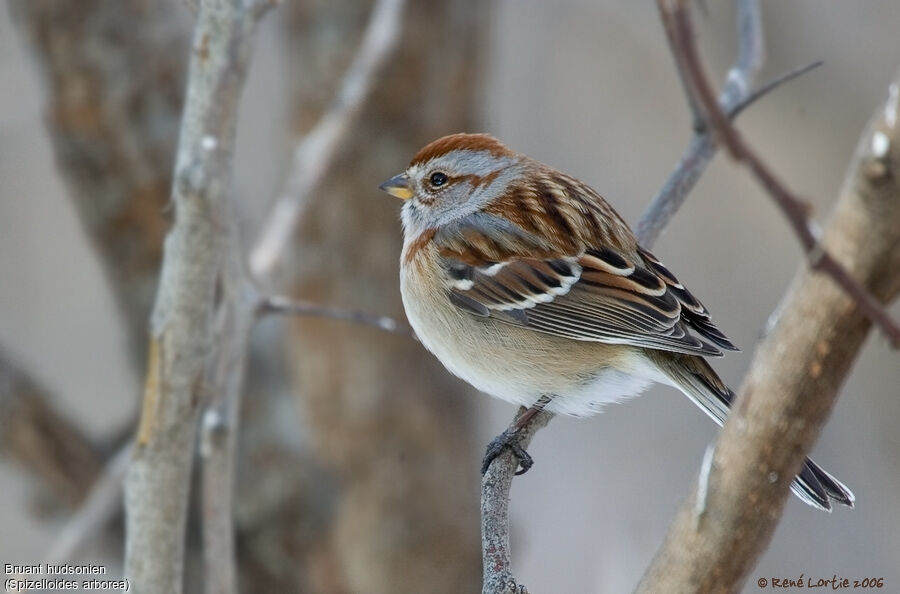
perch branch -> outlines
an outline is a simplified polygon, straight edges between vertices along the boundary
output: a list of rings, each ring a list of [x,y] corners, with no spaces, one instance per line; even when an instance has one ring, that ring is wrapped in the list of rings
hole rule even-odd
[[[172,194],[175,217],[174,225],[166,238],[160,282],[151,323],[151,334],[143,409],[136,445],[128,471],[125,488],[127,541],[124,570],[136,592],[182,592],[187,506],[197,421],[204,397],[206,371],[213,339],[216,284],[223,268],[225,249],[221,226],[227,213],[224,206],[229,188],[237,109],[252,47],[252,41],[263,4],[233,0],[205,0],[200,3],[190,60],[188,88],[177,153]]]
[[[747,167],[783,212],[806,253],[810,267],[829,276],[852,297],[862,311],[881,329],[895,348],[900,347],[900,326],[890,316],[884,308],[822,245],[819,240],[821,232],[809,217],[811,208],[808,202],[794,194],[771,170],[745,141],[716,102],[711,86],[705,76],[694,41],[692,28],[685,2],[661,0],[664,14],[674,20],[675,34],[674,48],[676,57],[687,77],[688,87],[702,108],[710,125],[733,158]]]
[[[496,458],[482,480],[481,498],[482,520],[482,552],[484,573],[483,594],[504,594],[517,591],[509,588],[517,587],[510,565],[508,502],[512,481],[518,462],[510,455]],[[697,126],[701,122],[695,121],[695,134],[683,156],[647,209],[638,223],[636,233],[641,244],[650,249],[692,190],[715,153],[715,143],[709,132]],[[739,41],[738,56],[727,76],[724,89],[719,99],[720,103],[729,114],[735,115],[751,103],[780,84],[798,76],[814,66],[790,72],[761,87],[759,91],[750,92],[754,79],[763,59],[761,20],[756,2],[740,2],[737,25]],[[521,430],[529,436],[548,423],[552,415],[546,412],[536,416]],[[693,106],[695,102],[689,94],[689,104]],[[686,79],[682,78],[687,90]]]
[[[526,594],[527,590],[517,582],[512,571],[509,536],[509,495],[519,460],[511,450],[506,449],[492,461],[482,478],[481,487],[481,522],[483,569],[483,594]],[[519,443],[523,448],[527,448],[536,432],[548,424],[554,415],[546,411],[540,411],[518,432],[521,437]],[[527,410],[523,407],[517,412],[517,417]]]
[[[873,323],[855,296],[812,268],[801,268],[781,306],[777,322],[757,350],[741,389],[737,403],[717,440],[713,459],[706,480],[707,488],[701,516],[696,513],[697,489],[682,505],[659,552],[638,587],[636,592],[737,591],[770,541],[784,507],[790,483],[831,412],[839,390]],[[863,134],[847,174],[844,185],[822,239],[822,254],[831,254],[880,304],[892,301],[900,292],[900,153],[900,129],[897,125],[897,101],[889,99],[875,114]],[[900,82],[900,72],[891,85],[893,97]]]
[[[339,91],[315,126],[295,147],[292,166],[281,191],[263,225],[249,258],[251,272],[258,278],[267,278],[283,252],[306,205],[310,194],[319,184],[334,158],[335,153],[372,88],[378,74],[398,44],[405,0],[379,0],[373,9],[361,43],[351,65],[342,80]]]

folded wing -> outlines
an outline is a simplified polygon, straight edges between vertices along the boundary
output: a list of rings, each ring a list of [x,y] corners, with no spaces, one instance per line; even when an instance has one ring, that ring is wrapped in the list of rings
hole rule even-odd
[[[721,356],[721,349],[737,350],[712,322],[708,311],[659,260],[645,250],[636,248],[629,253],[608,247],[586,247],[573,254],[557,253],[542,240],[519,228],[512,228],[507,222],[491,224],[490,219],[481,214],[479,220],[462,222],[464,232],[451,228],[435,237],[446,269],[449,299],[457,306],[476,316],[491,317],[510,324],[576,340],[621,344],[709,356]],[[545,257],[524,257],[537,253]]]

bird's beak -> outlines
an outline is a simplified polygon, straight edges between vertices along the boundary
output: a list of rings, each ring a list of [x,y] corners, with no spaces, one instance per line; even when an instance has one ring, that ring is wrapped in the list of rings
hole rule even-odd
[[[409,179],[408,174],[404,173],[395,176],[386,181],[379,186],[379,189],[388,193],[395,197],[405,200],[412,198],[413,193],[409,185]]]

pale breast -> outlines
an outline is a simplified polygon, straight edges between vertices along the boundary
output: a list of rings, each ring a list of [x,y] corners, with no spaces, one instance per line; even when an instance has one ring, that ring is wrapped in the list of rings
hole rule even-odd
[[[555,396],[547,408],[556,413],[580,416],[595,414],[604,404],[635,395],[655,380],[638,350],[631,347],[579,341],[541,333],[470,314],[459,309],[450,302],[437,261],[437,254],[425,246],[410,257],[405,254],[401,264],[401,293],[409,322],[425,347],[435,355],[450,372],[490,395],[518,405],[531,406],[544,394]]]

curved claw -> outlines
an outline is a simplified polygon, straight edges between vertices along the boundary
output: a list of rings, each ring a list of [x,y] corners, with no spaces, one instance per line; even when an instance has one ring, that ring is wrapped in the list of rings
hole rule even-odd
[[[483,476],[486,473],[493,460],[502,453],[504,449],[510,449],[514,455],[518,458],[518,469],[515,474],[520,475],[524,474],[532,467],[534,463],[533,459],[519,443],[519,435],[517,430],[513,428],[509,428],[490,442],[486,449],[481,470]]]

